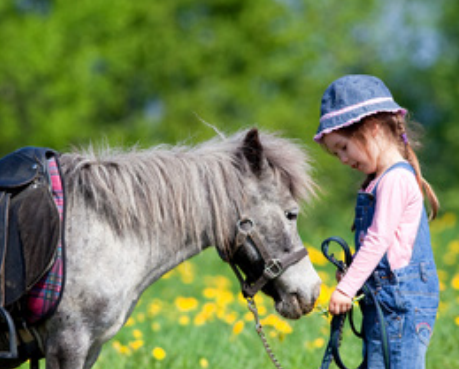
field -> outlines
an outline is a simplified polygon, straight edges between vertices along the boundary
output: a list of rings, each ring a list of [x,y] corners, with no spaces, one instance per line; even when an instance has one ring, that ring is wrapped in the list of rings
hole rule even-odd
[[[228,266],[221,261],[212,247],[195,258],[182,264],[148,289],[142,297],[134,313],[116,337],[106,344],[96,365],[95,369],[173,368],[188,369],[205,368],[274,368],[269,359],[255,330],[253,317],[239,291],[237,281]],[[316,310],[311,314],[296,321],[288,321],[277,315],[270,299],[264,296],[257,296],[256,300],[266,335],[275,354],[284,368],[319,368],[329,332],[328,320],[322,312],[334,283],[334,271],[319,251],[319,245],[307,245],[312,259],[323,280],[322,292]],[[429,349],[427,367],[431,369],[459,369],[459,354],[455,347],[459,331],[459,271],[456,266],[459,256],[459,232],[456,216],[450,212],[431,224],[433,246],[441,283],[441,303],[438,318]],[[342,347],[342,355],[349,367],[356,367],[360,361],[360,342],[350,334],[350,329],[346,329]]]
[[[215,250],[209,249],[197,257],[179,266],[147,290],[129,321],[116,337],[106,345],[95,368],[127,369],[134,368],[243,368],[273,367],[254,328],[254,319],[238,289],[238,284],[229,267],[220,261]],[[275,354],[284,368],[319,368],[329,332],[328,320],[322,312],[334,283],[334,271],[319,251],[319,245],[307,245],[312,259],[323,280],[322,292],[315,312],[297,321],[288,321],[277,315],[270,299],[264,296],[257,296],[256,300],[266,335]],[[456,266],[459,256],[459,232],[456,216],[450,212],[432,223],[432,240],[441,283],[441,303],[438,318],[429,349],[427,367],[431,369],[459,369],[459,354],[455,348],[459,330],[459,271]],[[360,342],[350,334],[350,329],[346,329],[341,353],[350,367],[358,365],[360,358]]]

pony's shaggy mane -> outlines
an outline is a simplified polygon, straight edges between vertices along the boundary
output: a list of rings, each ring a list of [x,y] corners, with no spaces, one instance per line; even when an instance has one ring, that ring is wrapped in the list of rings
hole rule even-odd
[[[251,174],[249,167],[242,154],[246,130],[227,137],[218,137],[193,147],[160,145],[146,150],[131,149],[127,151],[108,147],[96,151],[92,146],[80,152],[68,153],[61,156],[61,165],[68,198],[71,203],[81,198],[87,206],[99,214],[121,235],[131,231],[143,239],[151,237],[152,230],[177,233],[177,242],[200,243],[204,238],[213,245],[224,247],[230,238],[230,227],[244,209],[244,177]],[[276,177],[287,184],[294,198],[299,201],[307,200],[314,192],[315,186],[311,178],[309,160],[302,146],[280,136],[260,132],[260,140],[263,147],[263,153]],[[199,230],[212,223],[214,227],[212,234],[197,234]]]

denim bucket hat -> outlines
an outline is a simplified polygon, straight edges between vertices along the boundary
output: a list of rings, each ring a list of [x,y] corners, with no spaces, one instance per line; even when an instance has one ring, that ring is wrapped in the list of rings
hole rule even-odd
[[[376,77],[368,75],[347,75],[334,81],[325,91],[321,103],[321,113],[320,124],[314,139],[316,142],[320,142],[324,135],[331,132],[360,121],[364,118],[371,115],[382,112],[391,112],[395,113],[399,112],[405,115],[407,111],[395,102],[389,90],[383,82]]]

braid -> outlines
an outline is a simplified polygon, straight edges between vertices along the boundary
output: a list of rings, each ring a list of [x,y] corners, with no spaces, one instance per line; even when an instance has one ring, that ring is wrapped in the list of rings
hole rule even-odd
[[[401,154],[411,165],[414,168],[417,181],[422,193],[426,196],[430,206],[430,220],[434,219],[437,215],[439,207],[439,201],[434,191],[429,183],[422,175],[420,164],[416,154],[412,146],[419,146],[419,143],[413,138],[411,141],[408,137],[412,135],[407,132],[407,124],[405,120],[405,117],[400,114],[391,115],[389,119],[395,121],[395,138],[397,139]]]
[[[367,117],[361,122],[365,124],[354,124],[340,129],[340,132],[347,137],[351,137],[356,139],[362,143],[366,143],[366,131],[371,126],[370,122],[373,121],[379,122],[381,127],[383,127],[396,144],[403,158],[409,162],[414,169],[417,182],[422,194],[426,197],[430,206],[430,220],[434,219],[437,215],[439,207],[439,202],[434,191],[428,182],[423,178],[419,162],[415,151],[420,145],[415,131],[410,128],[414,126],[421,128],[419,124],[411,121],[408,124],[405,116],[400,113],[394,113],[382,112]],[[374,173],[367,176],[361,186],[361,189],[365,189],[368,185],[375,177]]]

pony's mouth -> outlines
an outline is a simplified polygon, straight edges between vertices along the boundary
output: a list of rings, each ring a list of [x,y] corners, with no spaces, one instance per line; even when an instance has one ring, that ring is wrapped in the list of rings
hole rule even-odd
[[[278,313],[285,318],[294,320],[300,318],[304,315],[308,314],[314,309],[315,303],[320,293],[321,282],[317,280],[306,294],[305,291],[288,292],[282,293],[281,291],[281,296],[276,296],[275,301],[275,308]]]
[[[291,298],[278,301],[275,304],[276,311],[285,318],[295,320],[300,318],[304,315],[308,314],[313,310],[314,306],[315,298],[313,302],[307,302],[302,299],[296,294],[292,294]]]

